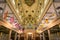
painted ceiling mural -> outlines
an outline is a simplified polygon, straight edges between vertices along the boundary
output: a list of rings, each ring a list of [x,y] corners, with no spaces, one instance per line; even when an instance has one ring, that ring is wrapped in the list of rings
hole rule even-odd
[[[39,22],[37,19],[38,19],[40,14],[40,10],[41,6],[40,8],[41,5],[37,2],[39,1],[40,3],[40,0],[19,0],[21,1],[18,0],[18,4],[19,2],[18,6],[15,7],[18,7],[20,13],[19,14],[21,18],[22,21],[20,22],[22,26],[26,27],[27,28],[32,29],[38,26]],[[16,2],[16,4],[17,4],[17,3]]]
[[[43,18],[41,19],[41,17],[42,17],[41,14],[43,14],[43,13],[46,9],[44,10],[45,7],[47,2],[48,2],[48,0],[46,0],[44,1],[44,0],[8,0],[8,2],[10,2],[9,6],[7,4],[0,4],[0,10],[1,12],[0,12],[1,15],[0,16],[4,16],[0,18],[1,19],[1,18],[5,20],[11,24],[13,29],[15,29],[15,30],[20,30],[18,32],[23,33],[23,32],[29,31],[29,32],[32,32],[34,31],[38,33],[40,33],[45,30],[44,29],[49,28],[49,24],[51,23],[52,24],[52,22],[54,22],[55,19],[57,19],[57,17],[59,18],[60,16],[59,16],[60,14],[59,14],[60,12],[59,11],[60,11],[60,6],[59,5],[60,3],[56,3],[56,4],[54,3],[55,5],[51,4],[47,12],[46,12],[46,14],[44,14]],[[9,7],[11,5],[12,8],[10,9]],[[55,10],[54,6],[56,7],[56,10]],[[13,9],[14,10],[14,12],[11,9]],[[30,30],[30,29],[34,29],[34,30]],[[27,28],[24,30],[24,28]],[[28,29],[28,30],[25,30]],[[4,10],[4,12],[3,11]],[[14,12],[16,12],[14,13]],[[15,15],[15,14],[17,14]],[[50,2],[50,1],[49,2]],[[48,4],[49,5],[49,4]],[[58,4],[58,5],[57,4]],[[56,5],[57,5],[57,6]],[[47,8],[47,7],[46,7]],[[44,10],[44,11],[43,10]],[[3,12],[3,13],[2,12]],[[57,12],[57,13],[56,12]],[[41,20],[40,19],[41,19]],[[36,30],[35,30],[36,29]]]
[[[40,22],[41,10],[41,9],[45,10],[42,8],[46,8],[45,7],[49,1],[49,0],[44,1],[46,0],[12,0],[8,1],[8,0],[6,1],[10,2],[10,4],[13,8],[14,10],[15,8],[16,14],[17,15],[18,15],[19,22],[21,26],[26,28],[27,29],[34,29],[38,27],[39,27]],[[45,5],[44,6],[44,4],[45,4]]]
[[[57,20],[56,10],[55,12],[54,8],[53,4],[52,4],[43,18],[40,23],[40,26],[37,31],[37,32],[41,31],[40,32],[48,27],[48,25],[54,21],[56,18]]]

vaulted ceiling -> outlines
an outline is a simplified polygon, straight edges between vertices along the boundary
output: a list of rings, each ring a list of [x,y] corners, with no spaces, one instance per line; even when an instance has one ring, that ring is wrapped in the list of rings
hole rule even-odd
[[[57,18],[56,12],[55,11],[54,5],[52,4],[53,1],[52,0],[6,0],[6,1],[0,0],[0,1],[2,1],[3,3],[2,3],[2,6],[0,6],[4,8],[5,7],[4,13],[5,11],[8,10],[8,16],[7,16],[7,19],[6,19],[8,22],[10,22],[10,17],[14,16],[15,19],[14,18],[15,22],[17,22],[18,24],[21,25],[22,28],[24,28],[26,30],[32,29],[32,31],[36,29],[36,31],[40,33],[42,31],[47,28],[50,23],[53,22]],[[55,3],[54,4],[55,4],[55,6],[58,7],[56,6],[57,4],[59,5],[60,3],[56,3],[58,1],[54,0]],[[14,26],[14,23],[11,24]],[[7,4],[5,5],[5,3]],[[4,4],[5,6],[3,6]],[[7,3],[6,2],[7,2]],[[1,4],[0,4],[1,5]],[[14,28],[15,28],[15,27]]]
[[[18,20],[19,22],[22,26],[23,27],[27,28],[28,30],[28,28],[31,29],[35,29],[35,27],[38,27],[40,23],[40,19],[43,11],[45,10],[46,6],[47,5],[48,5],[50,0],[45,0],[47,1],[41,0],[12,0],[8,1],[8,0],[7,1],[9,5],[12,9],[13,10],[15,10],[16,14],[15,12],[16,16],[17,18],[18,16]]]

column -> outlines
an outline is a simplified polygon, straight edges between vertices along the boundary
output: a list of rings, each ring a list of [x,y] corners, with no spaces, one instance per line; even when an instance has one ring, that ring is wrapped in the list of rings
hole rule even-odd
[[[12,31],[11,29],[9,32],[9,40],[11,39],[11,35]]]
[[[0,40],[2,40],[2,34],[3,36],[2,31],[0,35]]]
[[[50,40],[50,30],[48,30],[48,34],[49,40]]]
[[[18,40],[20,40],[20,34],[18,34]]]
[[[43,40],[45,40],[45,37],[43,32]]]
[[[40,35],[40,40],[41,40],[41,33]]]
[[[17,38],[17,33],[15,33],[15,37],[14,40],[18,39]]]

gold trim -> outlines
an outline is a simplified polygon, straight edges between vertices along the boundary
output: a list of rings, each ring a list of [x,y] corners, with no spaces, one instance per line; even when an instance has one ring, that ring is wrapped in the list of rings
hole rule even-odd
[[[16,32],[20,34],[18,31],[20,30],[16,29],[18,30],[13,29],[13,25],[12,25],[8,22],[5,20],[1,21],[0,20],[1,25],[2,25],[7,28]]]
[[[15,15],[19,22],[20,24],[20,21],[18,20],[20,20],[18,16],[19,16],[19,15],[11,4],[10,1],[11,0],[6,0],[7,2],[7,3],[12,11]],[[18,14],[18,15],[17,16],[17,14]]]
[[[50,0],[46,6],[46,7],[43,12],[42,14],[41,12],[40,22],[44,16],[52,3],[52,0]],[[37,29],[38,31],[39,26]]]
[[[56,19],[58,20],[54,20],[54,22],[50,23],[46,29],[42,30],[42,32],[41,33],[45,31],[46,30],[48,30],[58,24],[60,24],[60,19]]]

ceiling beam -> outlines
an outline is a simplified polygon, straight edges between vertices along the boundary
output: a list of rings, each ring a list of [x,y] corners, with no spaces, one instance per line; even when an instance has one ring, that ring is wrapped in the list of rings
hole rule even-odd
[[[40,13],[42,14],[40,18],[40,22],[42,19],[45,15],[49,8],[52,3],[52,0],[50,0],[46,6],[43,12],[44,13]],[[40,26],[36,29],[38,30],[40,27]]]
[[[56,20],[52,20],[54,21],[52,22],[47,26],[49,27],[47,27],[43,30],[39,33],[41,33],[47,30],[48,30],[56,25],[60,24],[60,19],[54,19]],[[42,27],[42,29],[43,29],[43,28]],[[40,28],[40,30],[41,30],[41,29]]]

